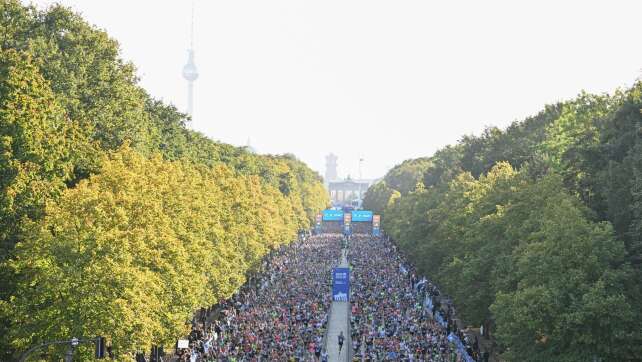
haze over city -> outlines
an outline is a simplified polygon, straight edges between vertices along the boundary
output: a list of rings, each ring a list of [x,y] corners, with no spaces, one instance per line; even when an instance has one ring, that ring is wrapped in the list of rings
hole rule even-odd
[[[502,127],[540,111],[544,105],[576,96],[581,89],[599,94],[632,84],[640,74],[639,19],[642,7],[638,1],[540,1],[527,3],[510,1],[404,2],[368,1],[200,1],[195,1],[195,61],[201,76],[195,81],[194,120],[189,126],[216,140],[241,146],[248,142],[260,153],[292,153],[323,175],[325,154],[332,152],[339,156],[339,176],[358,175],[359,158],[363,158],[363,178],[381,178],[387,169],[407,158],[426,156],[445,145],[454,143],[465,134],[479,134],[487,124]],[[62,0],[57,2],[71,7],[120,43],[123,58],[137,65],[141,85],[154,96],[186,111],[187,85],[181,74],[189,49],[191,1]],[[41,8],[55,1],[40,0],[33,2]]]

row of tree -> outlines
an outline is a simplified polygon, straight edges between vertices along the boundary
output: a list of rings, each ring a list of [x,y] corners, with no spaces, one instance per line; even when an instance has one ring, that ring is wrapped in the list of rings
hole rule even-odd
[[[632,87],[609,95],[581,94],[575,99],[547,107],[536,116],[514,123],[506,129],[488,128],[480,137],[466,136],[455,145],[441,149],[431,157],[405,161],[390,171],[383,180],[369,189],[364,200],[365,207],[383,214],[383,227],[400,245],[421,271],[435,280],[453,298],[459,314],[467,324],[485,326],[492,331],[507,361],[634,361],[642,354],[642,93],[642,82],[636,82]]]
[[[114,353],[125,361],[137,350],[148,350],[151,344],[170,346],[185,333],[194,310],[215,304],[235,292],[269,250],[295,239],[298,230],[309,227],[317,211],[329,204],[319,175],[292,156],[263,156],[213,141],[186,128],[186,117],[173,107],[153,99],[138,85],[133,65],[121,61],[117,43],[65,7],[55,6],[43,11],[11,0],[0,2],[0,249],[0,345],[0,360],[9,359],[33,344],[72,337],[103,335],[110,337]],[[52,349],[44,357],[52,360],[61,353]]]

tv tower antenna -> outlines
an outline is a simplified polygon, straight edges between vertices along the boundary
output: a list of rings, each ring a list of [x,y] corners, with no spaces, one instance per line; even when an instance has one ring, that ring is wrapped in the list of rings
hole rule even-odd
[[[190,46],[188,50],[188,60],[187,64],[183,68],[182,75],[188,82],[187,107],[187,114],[191,117],[193,117],[194,89],[194,82],[198,77],[199,74],[194,62],[194,14],[195,2],[192,0],[191,21]]]

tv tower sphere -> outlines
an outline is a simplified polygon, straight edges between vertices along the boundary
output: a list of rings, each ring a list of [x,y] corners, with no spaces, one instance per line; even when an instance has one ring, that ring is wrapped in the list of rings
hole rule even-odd
[[[191,82],[195,81],[198,77],[198,72],[196,67],[194,63],[194,51],[195,50],[191,49],[187,51],[189,55],[187,64],[183,67],[183,71],[182,72],[183,76],[186,80]]]

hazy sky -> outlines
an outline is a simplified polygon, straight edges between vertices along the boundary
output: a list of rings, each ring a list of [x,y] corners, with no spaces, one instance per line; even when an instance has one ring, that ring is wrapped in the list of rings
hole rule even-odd
[[[477,134],[487,125],[505,126],[540,110],[545,104],[574,97],[581,89],[591,92],[610,92],[618,87],[630,85],[642,72],[642,47],[640,41],[641,1],[513,1],[386,1],[236,0],[214,1],[196,0],[196,62],[201,77],[195,82],[195,114],[191,127],[224,142],[244,146],[248,138],[260,153],[293,153],[323,174],[325,153],[333,152],[339,156],[339,174],[357,176],[358,159],[363,156],[363,177],[381,177],[388,168],[408,158],[429,155],[444,145],[456,142],[463,134]],[[88,21],[104,29],[121,44],[123,57],[137,66],[142,86],[155,96],[186,110],[186,84],[180,73],[186,61],[189,38],[191,1],[147,0],[57,0],[82,13]],[[39,0],[34,2],[42,7],[55,1]]]

